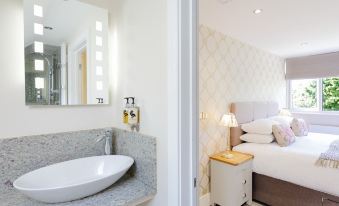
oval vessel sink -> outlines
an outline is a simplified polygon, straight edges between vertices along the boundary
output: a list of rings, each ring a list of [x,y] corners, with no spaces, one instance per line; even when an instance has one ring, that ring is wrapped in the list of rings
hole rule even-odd
[[[105,156],[97,156],[72,160],[55,164],[35,170],[24,175],[15,180],[13,184],[15,188],[32,199],[48,203],[54,203],[71,201],[92,195],[108,187],[114,183],[124,175],[134,162],[134,160],[128,156],[114,155],[107,155]]]

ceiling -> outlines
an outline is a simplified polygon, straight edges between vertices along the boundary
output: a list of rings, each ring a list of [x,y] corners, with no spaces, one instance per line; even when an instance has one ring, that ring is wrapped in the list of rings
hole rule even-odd
[[[284,58],[339,51],[339,0],[200,0],[200,6],[199,19],[200,23],[210,27],[246,43],[280,56]],[[254,9],[260,9],[263,11],[259,14],[254,14]]]

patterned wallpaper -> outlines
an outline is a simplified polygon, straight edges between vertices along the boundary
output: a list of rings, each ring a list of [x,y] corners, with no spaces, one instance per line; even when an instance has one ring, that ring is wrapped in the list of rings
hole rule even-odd
[[[199,158],[200,162],[199,169],[200,178],[199,176],[200,196],[209,192],[209,156],[226,149],[226,135],[229,135],[229,131],[224,127],[219,126],[218,122],[222,114],[229,112],[230,103],[237,101],[277,101],[282,107],[286,105],[286,83],[284,75],[284,59],[241,42],[235,39],[213,30],[203,25],[200,25],[199,32],[199,76],[199,96],[200,112],[204,112],[208,114],[208,119],[200,120],[200,127]]]

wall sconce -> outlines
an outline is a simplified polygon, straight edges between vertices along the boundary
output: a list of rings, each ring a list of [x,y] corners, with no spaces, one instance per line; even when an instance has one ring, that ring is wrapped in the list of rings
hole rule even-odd
[[[199,118],[200,120],[204,120],[208,119],[208,114],[204,112],[202,112],[199,114]]]

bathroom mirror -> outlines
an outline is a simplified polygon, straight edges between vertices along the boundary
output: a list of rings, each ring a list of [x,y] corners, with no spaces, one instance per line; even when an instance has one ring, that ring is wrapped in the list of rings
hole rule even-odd
[[[108,104],[109,96],[108,57],[108,11],[98,7],[75,0],[24,0],[24,16],[25,70],[25,87],[26,105],[85,105]]]

